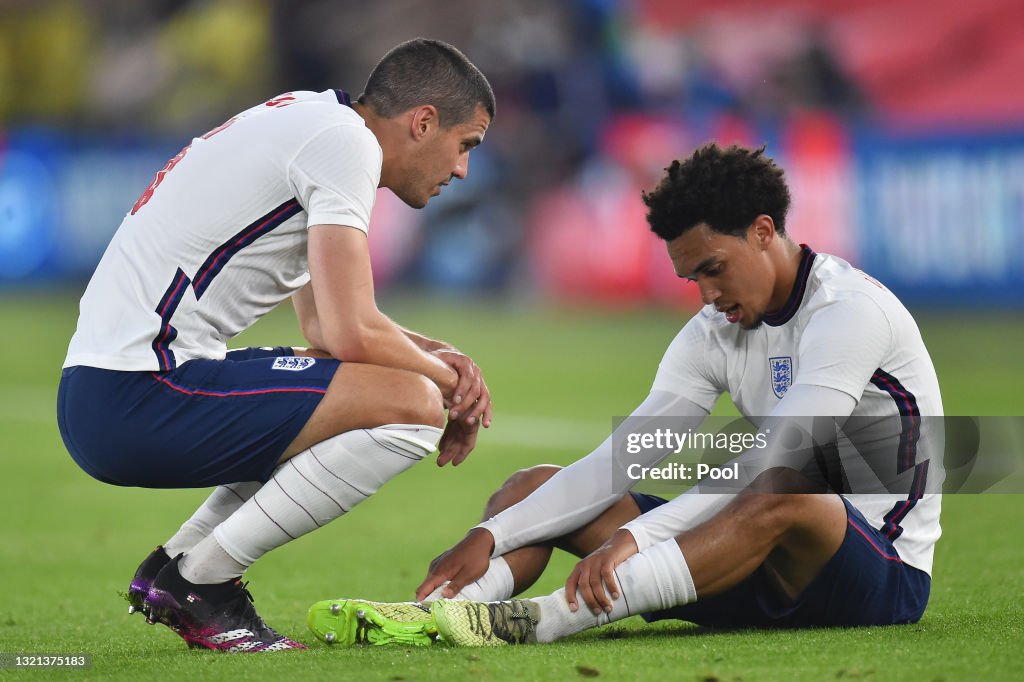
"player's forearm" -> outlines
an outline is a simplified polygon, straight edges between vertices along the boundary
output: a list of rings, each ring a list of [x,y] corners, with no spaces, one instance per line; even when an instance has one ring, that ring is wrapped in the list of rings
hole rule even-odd
[[[714,485],[699,483],[675,498],[623,525],[633,536],[639,551],[687,531],[708,520],[734,499],[736,495],[766,469],[783,464],[787,460],[783,452],[771,452],[766,449],[752,448],[725,463],[721,468],[727,469],[736,464],[739,479]],[[774,446],[780,439],[765,439]],[[769,433],[772,427],[768,426]]]
[[[418,347],[422,350],[429,352],[445,349],[453,349],[454,347],[443,341],[432,339],[398,325],[403,334],[413,342]]]
[[[639,551],[685,532],[710,519],[736,497],[732,493],[720,494],[701,491],[699,486],[695,486],[688,491],[665,504],[642,515],[622,526],[632,534]]]
[[[669,454],[671,450],[645,449],[634,455],[616,457],[613,444],[625,442],[625,432],[643,428],[647,420],[670,416],[678,419],[682,428],[697,428],[708,412],[682,397],[658,391],[651,394],[618,429],[622,432],[609,437],[591,453],[559,472],[522,501],[478,526],[486,529],[494,536],[495,546],[494,555],[501,555],[516,548],[556,538],[576,530],[593,520],[625,494],[636,482],[627,475],[629,465],[654,466]]]
[[[519,547],[535,544],[564,535],[581,527],[595,518],[623,495],[627,489],[613,490],[610,485],[612,477],[612,438],[610,437],[591,454],[560,471],[525,499],[477,526],[490,532],[494,539],[493,556],[499,556]]]
[[[677,497],[623,525],[633,536],[639,551],[687,531],[708,520],[720,511],[759,476],[769,469],[785,466],[799,471],[813,453],[812,448],[802,452],[793,452],[788,448],[776,447],[786,439],[766,438],[767,447],[749,449],[720,467],[726,470],[736,465],[737,479],[696,485]],[[777,430],[783,426],[779,420],[770,420],[760,432]]]
[[[326,350],[339,359],[407,370],[423,375],[435,383],[445,396],[449,395],[457,383],[457,374],[441,360],[418,347],[397,325],[384,315],[379,313],[366,315],[359,319],[349,321],[343,329],[329,330],[325,337]]]
[[[300,329],[310,348],[322,349],[326,346],[319,324],[318,320],[314,319],[305,321],[305,323],[300,323]]]
[[[396,324],[379,311],[376,305],[368,244],[363,230],[325,224],[312,226],[309,230],[308,257],[310,277],[309,298],[299,297],[300,302],[313,302],[326,353],[344,361],[359,362],[411,371],[427,377],[439,387],[447,399],[458,383],[457,373],[441,360],[418,347]]]
[[[324,349],[326,346],[321,328],[311,285],[309,283],[292,296],[292,301],[301,332],[311,348]]]
[[[818,386],[798,384],[792,387],[774,411],[761,425],[759,434],[764,434],[764,445],[743,452],[723,466],[737,465],[738,479],[727,484],[697,485],[665,504],[623,525],[633,536],[640,551],[659,542],[676,536],[708,520],[732,501],[734,497],[768,469],[779,467],[801,470],[814,455],[815,448],[832,443],[837,435],[835,426],[851,413],[856,403],[851,397],[839,391]]]
[[[736,465],[737,479],[695,485],[684,493],[622,526],[632,534],[639,551],[685,532],[710,519],[767,470],[778,467],[784,467],[800,470],[814,453],[812,447],[798,453],[780,445],[786,442],[786,438],[770,438],[766,435],[764,441],[768,446],[751,448],[722,465],[721,469],[728,469]],[[768,420],[758,435],[786,428],[807,428],[806,418],[799,421],[791,418],[784,421],[777,419]]]

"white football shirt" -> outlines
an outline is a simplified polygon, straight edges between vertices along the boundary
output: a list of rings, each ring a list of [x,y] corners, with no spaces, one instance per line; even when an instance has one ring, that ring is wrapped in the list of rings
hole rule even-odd
[[[891,469],[880,476],[890,485],[900,480],[908,492],[890,495],[880,484],[877,493],[845,495],[873,526],[889,537],[905,563],[931,573],[934,545],[940,534],[939,518],[941,495],[924,492],[938,489],[941,466],[928,466],[941,462],[942,436],[938,421],[917,419],[943,416],[939,386],[932,362],[912,316],[894,295],[874,279],[837,257],[816,253],[804,247],[797,280],[787,304],[756,330],[743,330],[709,304],[691,319],[671,344],[660,365],[652,388],[678,394],[709,411],[722,393],[727,391],[741,414],[756,421],[769,415],[792,385],[806,384],[840,390],[858,401],[846,424],[867,423],[878,417],[893,417],[887,423],[904,429],[887,442],[892,455]],[[844,465],[857,463],[854,458],[843,457]]]
[[[224,358],[227,342],[308,283],[307,227],[319,224],[336,224],[367,231],[381,173],[382,151],[376,139],[339,89],[322,92],[290,92],[245,111],[196,139],[162,169],[123,220],[96,269],[81,300],[79,321],[63,366],[83,365],[123,371],[168,370],[194,358]]]
[[[730,323],[710,305],[694,316],[671,343],[660,364],[650,395],[619,428],[627,433],[648,420],[672,417],[681,430],[697,429],[722,393],[729,392],[740,412],[754,422],[778,413],[783,398],[793,386],[803,385],[805,394],[826,389],[847,393],[856,404],[843,426],[846,435],[835,443],[842,465],[857,483],[847,497],[872,525],[892,540],[903,562],[930,573],[935,542],[940,534],[942,424],[918,418],[942,417],[938,380],[913,318],[890,291],[841,259],[803,249],[796,283],[787,304],[755,331]],[[593,520],[637,482],[621,474],[630,462],[654,467],[667,456],[669,449],[652,448],[622,460],[611,435],[588,455],[563,469],[526,499],[478,525],[493,534],[495,557],[516,548],[564,535]],[[625,525],[642,548],[692,527],[724,506],[732,495],[687,493]],[[864,462],[864,435],[873,438],[872,457],[881,456],[881,468],[867,471],[847,470]],[[851,428],[859,424],[881,424],[884,438],[868,427],[859,432]]]

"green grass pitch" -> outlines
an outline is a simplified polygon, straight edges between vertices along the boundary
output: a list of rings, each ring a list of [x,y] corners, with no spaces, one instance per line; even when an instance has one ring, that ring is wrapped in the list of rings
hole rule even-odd
[[[129,616],[121,597],[138,562],[181,523],[205,497],[205,491],[152,491],[105,486],[79,471],[62,447],[53,416],[60,366],[77,314],[75,295],[6,295],[0,299],[0,440],[2,451],[0,546],[0,652],[92,654],[92,667],[85,671],[0,672],[9,676],[156,679],[560,680],[581,678],[678,680],[1024,679],[1024,497],[1017,495],[946,496],[931,602],[923,620],[914,626],[791,632],[708,632],[679,622],[647,626],[635,618],[552,645],[493,650],[387,648],[346,650],[319,645],[304,628],[304,613],[312,601],[340,596],[408,600],[432,557],[458,539],[476,519],[487,496],[515,469],[542,462],[566,463],[585,453],[608,433],[613,415],[625,415],[645,395],[661,354],[683,319],[679,313],[524,309],[492,303],[393,301],[382,308],[412,329],[450,340],[474,356],[486,372],[496,405],[495,424],[463,467],[439,469],[426,462],[389,485],[350,515],[263,558],[248,575],[259,612],[275,627],[313,646],[308,652],[252,657],[189,651],[169,630]],[[1024,318],[932,313],[918,317],[936,363],[948,414],[1024,415]],[[289,310],[271,314],[246,334],[239,345],[301,343]],[[560,586],[573,562],[562,556],[531,593],[545,593]]]

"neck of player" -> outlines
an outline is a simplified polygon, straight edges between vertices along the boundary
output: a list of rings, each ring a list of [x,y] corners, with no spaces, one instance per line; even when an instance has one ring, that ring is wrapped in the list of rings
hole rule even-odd
[[[771,256],[776,272],[775,282],[767,312],[772,313],[778,312],[787,302],[795,285],[802,254],[802,249],[799,245],[787,238],[776,239]]]

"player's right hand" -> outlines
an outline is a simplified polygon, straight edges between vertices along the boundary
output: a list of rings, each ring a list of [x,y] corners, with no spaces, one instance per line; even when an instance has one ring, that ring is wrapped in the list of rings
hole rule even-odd
[[[612,611],[612,600],[620,597],[620,589],[616,582],[614,570],[622,562],[637,553],[638,548],[633,536],[628,530],[620,529],[600,547],[578,563],[568,578],[565,585],[565,597],[570,610],[574,612],[579,608],[577,601],[577,590],[588,608],[596,615],[602,611],[608,612]]]
[[[446,598],[454,597],[467,585],[482,577],[488,568],[494,545],[494,539],[490,532],[482,528],[474,528],[459,543],[434,559],[431,563],[426,578],[416,590],[416,600],[421,601],[447,581],[448,583],[442,591],[442,596]]]
[[[489,390],[478,365],[468,356],[454,348],[443,348],[431,352],[455,371],[458,375],[458,381],[448,402],[450,419],[457,419],[470,426],[480,424],[486,428],[490,427],[492,416],[492,408]]]

